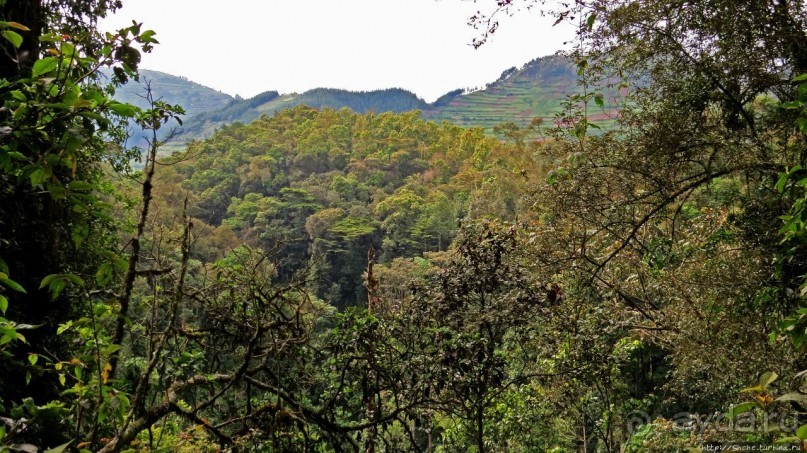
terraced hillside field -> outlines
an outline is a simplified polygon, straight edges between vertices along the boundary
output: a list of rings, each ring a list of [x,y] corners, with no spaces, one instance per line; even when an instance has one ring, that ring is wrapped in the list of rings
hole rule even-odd
[[[557,113],[561,111],[563,100],[578,89],[576,70],[566,58],[554,56],[550,56],[534,60],[508,76],[504,76],[483,90],[456,96],[446,104],[434,109],[424,110],[424,117],[437,120],[444,120],[467,127],[474,126],[481,127],[490,132],[496,125],[507,122],[512,122],[525,127],[536,117],[544,119],[545,124],[550,124]]]

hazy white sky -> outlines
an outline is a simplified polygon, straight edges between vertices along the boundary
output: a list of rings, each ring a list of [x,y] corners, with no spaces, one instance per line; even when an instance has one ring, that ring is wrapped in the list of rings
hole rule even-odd
[[[101,24],[101,28],[107,30],[130,24],[133,19],[144,23],[144,29],[154,29],[160,42],[152,54],[144,57],[142,67],[182,76],[232,95],[238,94],[246,98],[271,89],[286,93],[321,87],[367,90],[396,87],[406,88],[429,102],[452,89],[479,86],[494,80],[507,68],[521,65],[534,58],[554,53],[574,36],[568,25],[551,26],[553,20],[529,11],[501,19],[501,28],[487,44],[476,51],[470,44],[478,32],[467,25],[468,18],[481,8],[489,8],[493,0],[484,0],[479,4],[464,0],[124,0],[124,8]]]

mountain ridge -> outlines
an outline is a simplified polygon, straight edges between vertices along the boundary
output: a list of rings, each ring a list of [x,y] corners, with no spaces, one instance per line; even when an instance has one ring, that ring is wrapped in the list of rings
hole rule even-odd
[[[573,64],[564,56],[552,55],[534,59],[518,68],[514,67],[505,70],[498,79],[479,89],[456,89],[448,92],[430,104],[413,93],[400,87],[358,92],[335,88],[316,88],[299,93],[282,94],[274,90],[269,90],[247,99],[234,97],[184,78],[157,71],[142,70],[142,78],[150,81],[157,96],[170,103],[183,105],[187,113],[172,148],[194,140],[207,138],[224,125],[235,123],[249,123],[264,115],[271,115],[279,111],[302,105],[318,108],[349,109],[359,113],[401,112],[419,110],[424,119],[436,121],[447,121],[466,127],[480,127],[490,134],[496,125],[510,122],[522,127],[531,123],[535,117],[550,121],[562,108],[562,101],[577,90],[577,73]],[[142,99],[133,95],[133,90],[138,89],[138,84],[130,84],[123,87],[116,96],[119,100],[143,104]]]

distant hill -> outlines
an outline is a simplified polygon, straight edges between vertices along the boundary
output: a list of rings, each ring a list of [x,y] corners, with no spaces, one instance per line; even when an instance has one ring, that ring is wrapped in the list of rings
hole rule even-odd
[[[222,109],[235,99],[232,96],[189,80],[184,78],[157,71],[141,69],[139,83],[133,80],[117,89],[114,98],[120,101],[133,104],[146,109],[149,103],[144,99],[146,84],[149,83],[156,99],[160,99],[171,104],[177,104],[183,107],[187,113],[182,118],[189,118],[202,113]],[[128,146],[144,148],[147,146],[142,130],[138,128],[131,131]],[[173,122],[172,126],[179,126]]]
[[[182,137],[187,141],[197,138],[207,138],[217,129],[223,125],[237,122],[249,123],[265,114],[270,115],[280,111],[301,105],[305,105],[319,109],[327,107],[335,109],[348,108],[358,113],[367,113],[371,111],[400,113],[405,111],[429,109],[429,105],[411,92],[401,89],[391,89],[363,92],[354,92],[338,89],[318,88],[299,94],[280,95],[275,91],[269,91],[248,99],[234,99],[225,106],[219,109],[205,112],[188,119],[182,131]]]
[[[142,96],[145,92],[145,82],[150,83],[155,96],[162,99],[171,104],[180,104],[185,110],[188,117],[202,113],[221,109],[235,98],[229,95],[181,77],[157,71],[140,69],[140,82],[133,81],[117,89],[115,98],[120,101],[134,104],[144,108],[148,106]]]
[[[512,122],[524,127],[536,117],[551,120],[562,108],[562,101],[577,90],[577,75],[575,67],[565,57],[549,56],[535,59],[520,68],[514,67],[504,71],[500,78],[482,89],[469,92],[462,89],[453,90],[430,104],[408,91],[401,89],[390,89],[366,92],[353,92],[339,89],[317,88],[300,94],[294,93],[281,95],[276,91],[268,91],[249,99],[235,98],[183,78],[155,71],[142,70],[143,79],[150,80],[155,93],[167,102],[183,105],[187,112],[177,143],[210,137],[219,127],[237,122],[249,123],[262,116],[304,104],[316,108],[348,108],[358,113],[377,112],[399,112],[420,110],[424,118],[437,121],[448,121],[465,127],[481,127],[489,134],[497,124]],[[128,84],[115,95],[117,99],[142,105],[143,100],[135,95],[142,92],[142,86]]]
[[[467,93],[457,90],[442,97],[423,112],[424,119],[445,120],[465,127],[481,127],[489,132],[498,124],[512,122],[520,126],[527,126],[534,118],[539,117],[550,123],[556,113],[561,112],[563,99],[577,90],[577,70],[566,58],[558,56],[548,56],[535,59],[519,69],[514,67],[506,70],[498,80],[487,85],[485,89]]]

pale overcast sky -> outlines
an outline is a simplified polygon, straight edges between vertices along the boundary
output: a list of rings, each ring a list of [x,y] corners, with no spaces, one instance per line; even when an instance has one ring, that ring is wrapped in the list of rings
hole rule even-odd
[[[467,25],[468,18],[481,8],[488,8],[495,2],[486,0],[479,4],[463,0],[124,0],[124,8],[101,24],[102,29],[107,30],[130,24],[133,19],[144,23],[144,29],[154,29],[160,42],[151,55],[144,56],[142,67],[185,77],[229,94],[247,98],[268,90],[276,90],[282,93],[299,92],[318,87],[366,90],[396,87],[408,89],[429,102],[452,89],[480,86],[495,79],[507,68],[521,65],[534,58],[554,53],[575,35],[568,25],[551,26],[553,19],[541,17],[534,11],[500,19],[501,28],[487,44],[476,50],[469,44],[480,33]]]

